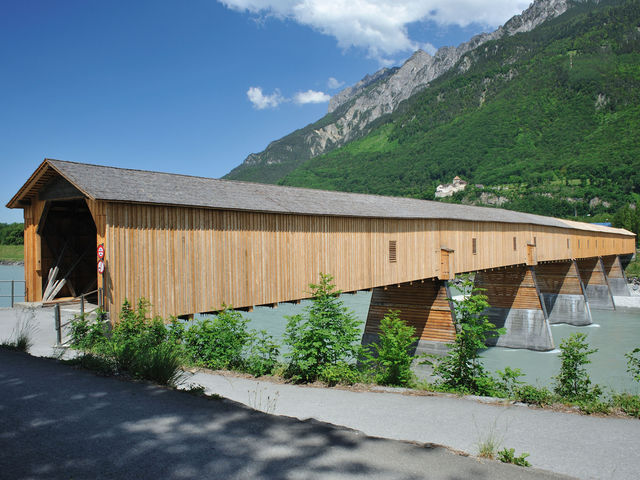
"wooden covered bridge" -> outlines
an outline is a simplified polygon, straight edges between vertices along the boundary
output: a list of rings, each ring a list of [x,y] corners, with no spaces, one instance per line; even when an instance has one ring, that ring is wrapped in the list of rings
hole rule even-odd
[[[220,310],[225,305],[242,308],[296,301],[309,297],[308,285],[318,280],[320,272],[333,274],[337,287],[345,292],[373,289],[364,341],[375,337],[380,318],[391,308],[416,328],[423,346],[436,346],[455,337],[447,282],[460,272],[476,272],[475,282],[487,290],[494,323],[507,326],[507,334],[497,339],[500,345],[538,349],[553,348],[549,322],[590,323],[590,307],[614,308],[614,296],[628,294],[623,269],[635,250],[635,235],[625,230],[491,208],[475,207],[403,198],[312,190],[125,169],[46,159],[6,206],[24,209],[26,301],[77,295],[100,288],[104,293],[104,308],[114,316],[125,299],[148,298],[154,314],[183,316]],[[104,246],[103,273],[98,273],[96,252],[99,245]]]

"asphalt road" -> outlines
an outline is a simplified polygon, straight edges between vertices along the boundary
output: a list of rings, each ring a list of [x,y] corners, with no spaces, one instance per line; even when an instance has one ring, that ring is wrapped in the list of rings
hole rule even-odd
[[[443,448],[368,437],[360,432],[312,420],[303,421],[288,417],[264,414],[229,400],[208,398],[147,384],[102,377],[46,359],[0,349],[0,479],[191,479],[357,479],[548,479],[567,478],[555,474],[457,455]]]

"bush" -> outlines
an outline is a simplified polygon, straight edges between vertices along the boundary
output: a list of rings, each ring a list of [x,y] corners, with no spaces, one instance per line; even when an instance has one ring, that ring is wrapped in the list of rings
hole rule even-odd
[[[244,370],[255,376],[267,375],[272,373],[277,364],[280,353],[279,345],[275,342],[273,337],[264,330],[258,331],[252,330],[249,335],[248,342],[244,356],[243,365]]]
[[[180,349],[175,345],[171,343],[163,343],[159,345],[147,347],[140,350],[134,356],[133,372],[136,376],[159,383],[163,385],[174,385],[182,375],[182,358]]]
[[[212,319],[207,318],[194,324],[183,333],[184,348],[187,356],[197,365],[215,369],[237,368],[242,370],[243,362],[243,351],[250,338],[250,334],[247,330],[247,321],[239,312],[226,309]]]
[[[347,309],[339,298],[340,293],[332,283],[333,279],[331,275],[320,274],[320,284],[310,284],[313,297],[312,305],[306,308],[304,314],[289,317],[284,338],[285,343],[290,346],[290,352],[286,355],[290,360],[287,376],[295,380],[307,382],[316,380],[324,367],[344,362],[348,362],[357,359],[361,349],[359,342],[361,335],[358,327],[360,322],[355,318],[354,314]]]
[[[514,392],[514,397],[516,401],[533,405],[542,406],[553,404],[554,398],[552,392],[544,387],[536,387],[532,385],[523,385],[517,387]]]
[[[325,382],[330,386],[334,386],[338,384],[345,385],[352,385],[361,381],[362,379],[362,374],[354,365],[343,362],[339,362],[335,364],[324,365],[320,370],[318,377],[319,380]]]
[[[627,372],[632,375],[633,379],[638,382],[640,382],[640,347],[639,347],[625,354],[625,356],[627,359]]]
[[[95,321],[90,320],[88,314],[80,315],[76,315],[72,320],[70,325],[71,347],[77,349],[87,352],[91,351],[97,348],[106,341],[107,326],[103,319],[104,317],[102,312],[98,312],[97,317]]]
[[[481,289],[476,289],[468,276],[461,281],[464,291],[470,293],[461,300],[452,299],[455,312],[456,340],[450,345],[449,353],[435,365],[434,373],[440,377],[440,382],[448,387],[462,392],[479,393],[479,381],[488,377],[480,360],[479,352],[486,347],[485,342],[487,338],[503,334],[506,329],[498,329],[488,320],[488,316],[484,313],[489,306],[486,295],[481,294]]]
[[[618,394],[614,394],[611,402],[614,407],[618,408],[628,415],[638,418],[640,418],[640,396],[627,393],[622,393]]]
[[[380,333],[378,342],[369,346],[367,365],[375,371],[375,382],[383,385],[406,386],[414,382],[414,376],[410,366],[416,357],[411,352],[417,339],[413,335],[416,329],[408,325],[398,317],[398,312],[391,310],[380,322]]]
[[[561,366],[559,374],[555,378],[556,382],[554,388],[555,393],[564,399],[571,401],[581,401],[585,402],[595,400],[600,396],[601,392],[598,386],[591,387],[591,381],[585,367],[586,364],[590,363],[588,356],[598,351],[595,349],[590,349],[586,341],[587,335],[582,333],[574,333],[562,341],[559,347],[561,351],[560,357],[561,361]]]
[[[508,397],[514,397],[518,388],[525,383],[519,380],[524,375],[519,368],[512,369],[508,366],[502,371],[496,371],[498,378],[495,382],[497,389],[498,390]]]

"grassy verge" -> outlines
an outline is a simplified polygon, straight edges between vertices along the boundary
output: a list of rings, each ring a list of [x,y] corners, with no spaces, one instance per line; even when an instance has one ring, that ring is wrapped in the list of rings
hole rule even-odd
[[[21,245],[0,245],[0,260],[11,261],[24,261],[24,247]]]
[[[631,262],[630,263],[625,270],[627,277],[640,277],[640,260],[636,254],[636,258]]]

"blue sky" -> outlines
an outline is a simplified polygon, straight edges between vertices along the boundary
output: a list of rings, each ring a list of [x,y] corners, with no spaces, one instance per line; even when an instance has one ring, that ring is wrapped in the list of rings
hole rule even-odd
[[[418,47],[430,52],[443,45],[455,45],[482,31],[490,31],[529,5],[525,0],[198,0],[182,1],[6,0],[0,3],[0,175],[0,222],[22,221],[22,211],[3,207],[45,157],[82,162],[212,177],[220,177],[242,162],[249,153],[262,151],[271,141],[324,116],[330,96],[384,66],[401,64]]]

